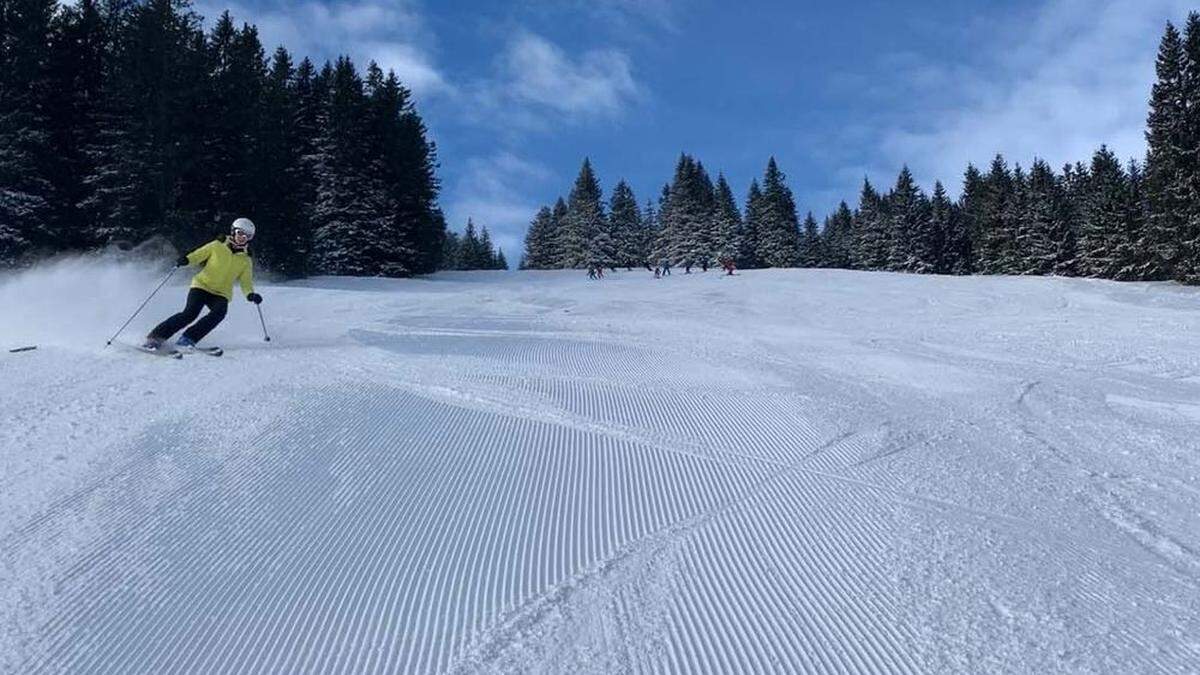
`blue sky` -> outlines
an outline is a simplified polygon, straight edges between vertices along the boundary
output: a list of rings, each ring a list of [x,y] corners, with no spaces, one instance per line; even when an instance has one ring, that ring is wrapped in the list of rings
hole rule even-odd
[[[1037,155],[1056,165],[1088,158],[1102,142],[1127,159],[1144,155],[1143,129],[1156,49],[1166,20],[1181,25],[1191,4],[1178,0],[1018,0],[1014,2],[721,2],[705,0],[586,0],[494,2],[405,0],[196,0],[195,7],[210,21],[227,8],[237,21],[256,23],[269,53],[278,44],[319,61],[348,52],[362,68],[372,59],[395,71],[410,88],[439,148],[442,205],[452,228],[461,230],[468,217],[489,228],[513,265],[519,258],[524,230],[539,206],[567,193],[584,156],[590,157],[607,195],[618,179],[626,178],[643,204],[669,180],[680,151],[696,155],[714,175],[724,172],[740,201],[773,154],[788,177],[802,215],[810,209],[820,218],[844,199],[853,204],[864,176],[886,188],[906,163],[928,191],[939,178],[954,195],[968,160],[984,166],[997,151],[1027,167]]]

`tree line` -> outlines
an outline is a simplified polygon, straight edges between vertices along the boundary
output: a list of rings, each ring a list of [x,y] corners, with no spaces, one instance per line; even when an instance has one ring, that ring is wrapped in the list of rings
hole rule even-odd
[[[810,211],[801,221],[791,192],[774,158],[769,160],[761,180],[753,180],[741,211],[724,176],[713,181],[701,162],[684,153],[660,195],[641,207],[626,182],[619,181],[606,205],[592,166],[586,158],[568,198],[541,208],[527,231],[521,268],[536,269],[630,266],[667,262],[700,264],[730,258],[742,267],[820,267],[948,274],[1074,275],[1121,280],[1175,280],[1189,284],[1200,284],[1200,14],[1190,13],[1183,34],[1168,22],[1160,43],[1146,129],[1147,153],[1143,160],[1124,163],[1103,145],[1087,163],[1068,164],[1057,171],[1039,158],[1026,169],[997,155],[985,172],[970,164],[964,172],[960,197],[952,200],[938,181],[931,195],[920,188],[906,166],[885,193],[865,179],[854,209],[844,202],[819,223]]]
[[[447,233],[442,254],[442,269],[451,270],[505,270],[509,267],[502,249],[494,246],[488,228],[484,226],[481,232],[477,232],[473,221],[469,218],[462,236],[452,231]]]
[[[253,25],[237,26],[226,11],[206,33],[187,0],[79,0],[70,6],[50,0],[0,0],[0,267],[20,265],[47,253],[84,250],[121,242],[137,243],[159,235],[185,251],[214,238],[237,216],[252,217],[261,233],[252,246],[263,264],[287,276],[319,274],[403,276],[433,272],[440,264],[447,227],[439,206],[436,149],[405,85],[372,62],[362,74],[346,56],[318,67],[306,57],[297,64],[282,46],[268,60]]]

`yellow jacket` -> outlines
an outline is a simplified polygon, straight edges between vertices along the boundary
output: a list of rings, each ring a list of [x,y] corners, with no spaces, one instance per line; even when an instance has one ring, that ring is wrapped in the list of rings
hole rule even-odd
[[[235,252],[224,242],[226,237],[222,236],[188,254],[187,259],[190,265],[204,264],[203,268],[193,277],[191,288],[198,288],[231,300],[234,280],[239,281],[244,296],[253,292],[253,261],[246,251]]]

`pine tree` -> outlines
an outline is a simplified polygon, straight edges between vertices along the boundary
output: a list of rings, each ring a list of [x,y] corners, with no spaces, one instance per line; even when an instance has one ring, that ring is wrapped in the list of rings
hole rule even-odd
[[[974,165],[969,164],[964,174],[962,191],[958,203],[958,211],[961,221],[962,238],[959,242],[959,253],[958,274],[972,274],[982,272],[981,256],[983,252],[983,233],[987,224],[987,182]]]
[[[656,248],[656,243],[658,235],[658,213],[652,201],[648,199],[642,212],[640,233],[638,241],[641,254],[641,260],[648,266],[655,264],[658,259]]]
[[[696,226],[686,257],[694,265],[707,265],[715,262],[717,243],[719,236],[716,214],[716,202],[715,187],[702,162],[697,160],[695,164],[695,195],[699,205],[701,216]]]
[[[864,178],[863,186],[860,192],[860,201],[854,220],[854,229],[857,234],[853,254],[853,263],[856,269],[871,270],[885,270],[889,253],[889,238],[887,234],[887,214],[884,200],[873,187],[868,179]]]
[[[929,228],[934,264],[930,271],[941,274],[963,274],[963,243],[966,237],[958,211],[954,204],[949,200],[944,187],[940,181],[936,181],[932,198],[929,205]]]
[[[642,265],[646,259],[642,244],[642,227],[640,211],[633,191],[625,181],[621,180],[616,185],[610,198],[608,223],[615,246],[616,252],[614,258],[615,263],[621,266],[629,267]]]
[[[561,230],[559,268],[580,268],[586,265],[606,264],[609,260],[598,260],[594,258],[611,255],[611,251],[606,250],[611,244],[611,240],[601,236],[606,234],[606,219],[602,204],[602,195],[600,187],[589,160],[585,158],[567,202],[567,209]]]
[[[799,224],[794,201],[791,191],[786,185],[784,176],[777,166],[775,159],[770,157],[764,176],[762,199],[759,213],[757,258],[764,265],[770,267],[796,267],[799,263]]]
[[[1184,82],[1184,54],[1182,40],[1174,26],[1168,23],[1159,48],[1156,66],[1157,80],[1153,87],[1147,124],[1146,138],[1148,146],[1146,170],[1146,189],[1149,214],[1141,246],[1148,254],[1147,266],[1140,276],[1146,279],[1163,279],[1173,276],[1180,257],[1179,239],[1185,225],[1188,200],[1187,179],[1195,137],[1189,124]]]
[[[742,242],[742,256],[738,262],[738,266],[744,269],[752,269],[760,267],[762,264],[758,257],[759,245],[759,234],[762,220],[763,196],[758,181],[754,178],[748,191],[746,205]]]
[[[411,258],[406,265],[406,273],[424,274],[435,270],[446,229],[444,216],[437,204],[440,186],[436,173],[438,148],[427,137],[427,128],[413,101],[410,91],[401,85],[394,73],[389,72],[382,88],[382,99],[391,118],[387,124],[388,134],[383,160],[388,172],[390,188],[398,207],[390,226],[398,246],[413,248]]]
[[[502,249],[498,248],[495,257],[495,265],[493,269],[500,270],[508,270],[508,264]]]
[[[978,237],[975,248],[977,271],[986,274],[1003,274],[1007,272],[1015,253],[1013,244],[1015,237],[1007,229],[1013,222],[1014,179],[1002,156],[997,155],[993,161],[988,176],[984,179],[982,201],[979,206]]]
[[[455,232],[449,230],[444,238],[440,255],[438,270],[457,270],[461,256],[461,243],[459,235]]]
[[[55,204],[58,200],[52,179],[50,123],[45,114],[49,85],[46,66],[49,59],[51,20],[56,3],[51,0],[0,0],[0,91],[0,267],[14,265],[34,248],[50,248],[56,243]]]
[[[1088,167],[1081,162],[1077,162],[1073,165],[1069,164],[1064,165],[1060,183],[1064,200],[1063,206],[1065,225],[1064,257],[1067,261],[1058,273],[1064,275],[1072,276],[1080,274],[1079,265],[1079,243],[1091,178]]]
[[[477,270],[486,263],[486,255],[473,221],[469,217],[459,244],[458,257],[455,269],[462,270]]]
[[[660,245],[666,258],[673,263],[685,263],[700,264],[702,260],[711,259],[713,243],[712,227],[715,198],[713,186],[702,165],[686,154],[681,154],[663,207],[660,211]]]
[[[1029,275],[1060,275],[1069,273],[1074,262],[1073,237],[1068,224],[1065,200],[1061,183],[1047,163],[1036,158],[1030,172],[1024,210],[1018,234],[1018,247],[1021,253],[1022,267],[1017,273]]]
[[[378,253],[379,273],[394,277],[406,277],[416,272],[418,259],[422,257],[418,244],[420,226],[429,216],[427,207],[422,206],[414,192],[422,189],[413,183],[412,162],[421,152],[406,146],[404,120],[409,104],[409,91],[401,85],[392,71],[385,77],[378,65],[373,62],[369,66],[365,85],[368,99],[366,125],[371,150],[365,159],[372,172],[382,184],[388,199],[396,207],[385,215],[385,226],[381,234]]]
[[[321,119],[329,80],[318,71],[310,59],[304,58],[296,68],[294,90],[296,106],[292,123],[295,142],[294,153],[298,161],[288,172],[287,178],[294,191],[293,196],[297,211],[293,225],[290,246],[294,266],[305,274],[310,272],[309,264],[312,259],[312,243],[316,226],[315,213],[318,183],[316,173],[318,162],[322,156],[318,150],[317,143],[321,133]]]
[[[569,268],[564,252],[567,235],[565,231],[567,220],[568,208],[566,200],[560,196],[556,201],[551,213],[551,231],[555,234],[550,249],[550,256],[547,260],[548,265],[547,269],[564,269]]]
[[[369,276],[381,274],[381,249],[390,225],[390,215],[397,206],[379,176],[360,163],[359,159],[367,155],[366,101],[361,78],[348,58],[342,56],[331,70],[327,63],[328,90],[320,118],[321,133],[318,138],[314,169],[317,182],[312,258],[313,270],[320,274]]]
[[[521,264],[521,269],[549,269],[553,267],[554,253],[553,247],[557,234],[554,229],[555,224],[552,218],[552,212],[549,207],[543,206],[535,217],[526,233],[525,242],[525,250]]]
[[[714,193],[714,208],[712,217],[715,231],[714,250],[718,260],[729,259],[736,261],[742,260],[744,248],[742,220],[731,189],[723,174],[719,174]]]
[[[1115,251],[1116,267],[1116,279],[1126,281],[1142,280],[1149,265],[1149,255],[1141,244],[1144,238],[1148,211],[1146,202],[1144,173],[1140,165],[1135,161],[1130,161],[1127,172],[1128,182],[1125,228],[1120,237]]]
[[[927,273],[934,271],[936,263],[936,241],[931,228],[927,198],[919,190],[906,165],[899,174],[896,184],[888,198],[887,240],[888,246],[887,270]]]
[[[1181,229],[1175,233],[1180,246],[1174,273],[1176,279],[1187,284],[1200,284],[1200,113],[1200,55],[1200,13],[1192,11],[1188,16],[1184,33],[1183,92],[1184,108],[1186,112],[1183,166],[1179,176],[1182,186],[1179,190],[1180,195],[1186,199],[1184,210],[1185,217]]]
[[[97,244],[85,213],[78,206],[88,196],[84,179],[96,170],[86,150],[91,140],[97,138],[108,35],[99,8],[94,0],[80,0],[77,5],[61,7],[53,23],[48,68],[49,83],[45,111],[49,125],[53,190],[57,201],[53,239],[57,249],[82,250]]]
[[[484,226],[481,230],[478,256],[475,262],[476,266],[475,269],[495,269],[495,250],[488,227]]]
[[[1119,269],[1117,251],[1127,230],[1129,196],[1128,191],[1128,179],[1120,163],[1110,150],[1102,146],[1093,157],[1080,234],[1080,272],[1086,276],[1105,278],[1115,278]]]
[[[113,27],[114,54],[106,66],[101,123],[103,127],[87,150],[96,169],[85,181],[89,192],[82,206],[96,224],[97,241],[140,241],[153,234],[166,235],[180,249],[196,245],[197,232],[212,233],[202,226],[203,216],[192,211],[196,201],[187,199],[204,177],[201,167],[203,132],[193,122],[207,87],[204,37],[198,27],[199,21],[185,0],[153,0],[115,11],[104,20]]]
[[[260,212],[259,196],[266,192],[261,182],[260,150],[258,146],[262,116],[261,97],[267,80],[262,50],[256,30],[248,26],[238,30],[227,10],[219,19],[209,35],[206,58],[208,88],[201,107],[194,115],[197,123],[203,127],[202,153],[196,170],[201,174],[188,181],[192,187],[183,197],[185,208],[197,214],[196,229],[187,235],[195,244],[212,237],[213,230],[222,231],[237,217]]]
[[[308,243],[298,196],[302,186],[298,178],[301,165],[301,141],[297,124],[299,108],[297,75],[287,50],[280,46],[274,54],[270,71],[265,80],[260,117],[257,122],[258,150],[254,158],[253,173],[258,176],[261,192],[257,197],[257,206],[254,212],[257,223],[267,224],[271,236],[263,238],[255,254],[269,268],[288,277],[303,276]]]
[[[843,200],[833,215],[828,218],[822,233],[822,249],[825,256],[822,266],[851,270],[855,236],[854,231],[854,217],[848,205]]]
[[[811,211],[806,214],[799,240],[798,262],[800,267],[809,268],[815,268],[823,266],[825,255],[820,234],[817,223]]]

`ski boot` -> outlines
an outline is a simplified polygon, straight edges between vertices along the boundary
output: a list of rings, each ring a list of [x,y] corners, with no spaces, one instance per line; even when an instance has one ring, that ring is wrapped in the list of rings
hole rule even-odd
[[[195,352],[197,349],[196,343],[191,339],[186,336],[182,336],[176,340],[175,347],[177,350],[185,352]]]

